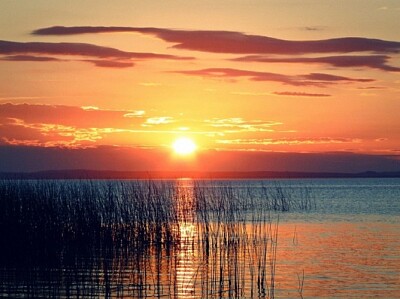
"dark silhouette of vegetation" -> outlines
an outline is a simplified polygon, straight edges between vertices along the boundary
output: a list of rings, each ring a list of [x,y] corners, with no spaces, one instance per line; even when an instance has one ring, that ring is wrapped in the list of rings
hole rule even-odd
[[[227,185],[210,185],[201,181],[102,181],[80,180],[73,181],[31,180],[2,180],[0,186],[0,296],[34,298],[56,297],[69,298],[177,297],[196,298],[274,298],[276,254],[278,238],[278,221],[271,216],[271,211],[308,210],[315,205],[308,189],[298,199],[288,190],[279,186],[268,188],[237,188]]]

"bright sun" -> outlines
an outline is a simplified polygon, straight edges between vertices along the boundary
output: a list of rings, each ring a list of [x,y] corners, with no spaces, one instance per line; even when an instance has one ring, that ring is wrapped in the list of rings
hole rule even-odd
[[[175,153],[181,155],[188,155],[193,153],[196,149],[196,144],[190,139],[186,137],[179,137],[179,138],[175,140],[172,146]]]

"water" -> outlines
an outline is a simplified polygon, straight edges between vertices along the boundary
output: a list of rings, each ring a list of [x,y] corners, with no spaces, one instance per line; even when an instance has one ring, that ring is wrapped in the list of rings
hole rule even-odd
[[[280,214],[276,278],[276,298],[300,298],[299,283],[303,282],[302,297],[307,298],[400,298],[400,179],[292,179],[290,180],[242,180],[209,182],[217,187],[223,185],[245,190],[249,187],[256,191],[264,187],[272,188],[279,186],[290,194],[299,194],[306,186],[315,201],[316,208],[306,211],[290,211]]]
[[[243,195],[249,187],[256,193],[263,187],[271,188],[280,187],[289,193],[296,194],[300,193],[306,187],[309,189],[316,202],[317,208],[304,215],[303,213],[299,215],[299,221],[310,221],[310,217],[316,221],[320,220],[324,221],[328,217],[332,216],[339,221],[349,219],[353,220],[356,215],[363,216],[371,216],[375,215],[381,221],[396,221],[400,220],[395,216],[400,216],[400,179],[394,178],[385,178],[383,179],[319,179],[253,180],[231,180],[209,181],[205,183],[215,187],[228,186],[243,190]],[[297,214],[290,213],[285,217],[289,219]]]
[[[0,297],[53,297],[74,298],[78,297],[153,298],[400,298],[400,179],[297,179],[293,180],[219,180],[194,182],[189,180],[155,182],[164,186],[153,193],[159,196],[161,191],[168,195],[156,203],[168,208],[145,216],[162,224],[144,231],[155,237],[151,242],[144,244],[139,240],[136,225],[134,232],[121,230],[136,239],[112,236],[113,240],[126,240],[127,244],[101,248],[91,248],[84,252],[80,251],[87,245],[77,244],[78,252],[63,244],[53,259],[30,259],[24,264],[18,263],[18,257],[11,261],[0,260]],[[111,193],[127,193],[116,200],[120,205],[109,205],[103,217],[113,208],[123,212],[115,213],[121,217],[131,209],[124,210],[124,198],[133,197],[125,186],[129,181],[94,182],[94,190],[103,190],[104,198],[98,202],[112,202]],[[168,232],[158,234],[157,231],[171,225],[171,243],[167,242]],[[202,196],[213,198],[212,202],[200,204]],[[60,182],[55,185],[64,184],[73,186],[75,182]],[[147,194],[146,188],[134,196]],[[135,214],[136,219],[145,219],[140,215]],[[169,207],[177,213],[169,214]],[[276,201],[276,210],[270,211]],[[74,207],[74,215],[80,209]],[[142,208],[139,203],[134,209]],[[149,182],[134,183],[142,185]],[[99,240],[105,237],[99,234]]]

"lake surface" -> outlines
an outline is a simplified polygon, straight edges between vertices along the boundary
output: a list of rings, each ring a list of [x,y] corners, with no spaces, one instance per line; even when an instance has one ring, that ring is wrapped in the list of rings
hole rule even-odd
[[[36,210],[40,201],[26,209],[26,214],[16,213],[25,219],[33,209],[35,217],[44,218],[61,210],[54,219],[59,219],[48,224],[32,220],[32,231],[41,230],[46,235],[56,223],[63,235],[50,239],[61,246],[55,248],[46,241],[36,244],[34,238],[29,240],[33,250],[16,252],[1,251],[6,258],[0,259],[0,297],[125,298],[400,298],[400,179],[293,179],[289,180],[187,180],[146,182],[114,181],[95,181],[83,184],[78,181],[52,181],[48,187],[34,187],[36,182],[16,188],[0,188],[4,196],[14,190],[25,190],[24,195],[19,193],[17,208],[23,211],[25,198],[34,191],[46,197],[45,210],[40,215]],[[83,238],[66,238],[66,227],[72,227],[76,219],[88,219],[89,215],[98,222],[100,229],[97,238],[105,242],[89,248],[84,242],[93,236],[89,231],[82,232]],[[96,204],[87,210],[83,198],[72,205],[64,202],[86,196],[96,198]],[[5,228],[7,218],[16,208],[10,209],[1,216],[2,234],[6,235],[11,227]],[[102,227],[110,228],[110,236],[103,232]],[[70,229],[76,236],[79,225]],[[146,200],[151,197],[152,205],[146,206]],[[59,202],[58,206],[48,205],[53,201]],[[63,199],[65,192],[72,195]],[[48,250],[49,258],[42,252]],[[16,225],[24,221],[16,219]],[[87,216],[79,218],[80,212]],[[88,215],[89,210],[96,212]]]

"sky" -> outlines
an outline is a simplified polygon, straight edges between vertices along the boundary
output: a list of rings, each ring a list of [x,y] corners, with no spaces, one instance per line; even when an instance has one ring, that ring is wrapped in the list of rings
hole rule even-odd
[[[400,4],[397,0],[301,1],[237,0],[165,1],[105,0],[87,1],[1,0],[0,21],[0,171],[32,171],[54,169],[84,169],[157,171],[170,170],[228,171],[318,171],[325,172],[400,171],[400,34],[398,28]],[[198,149],[190,155],[182,156],[173,151],[173,142],[180,137],[190,138]]]

